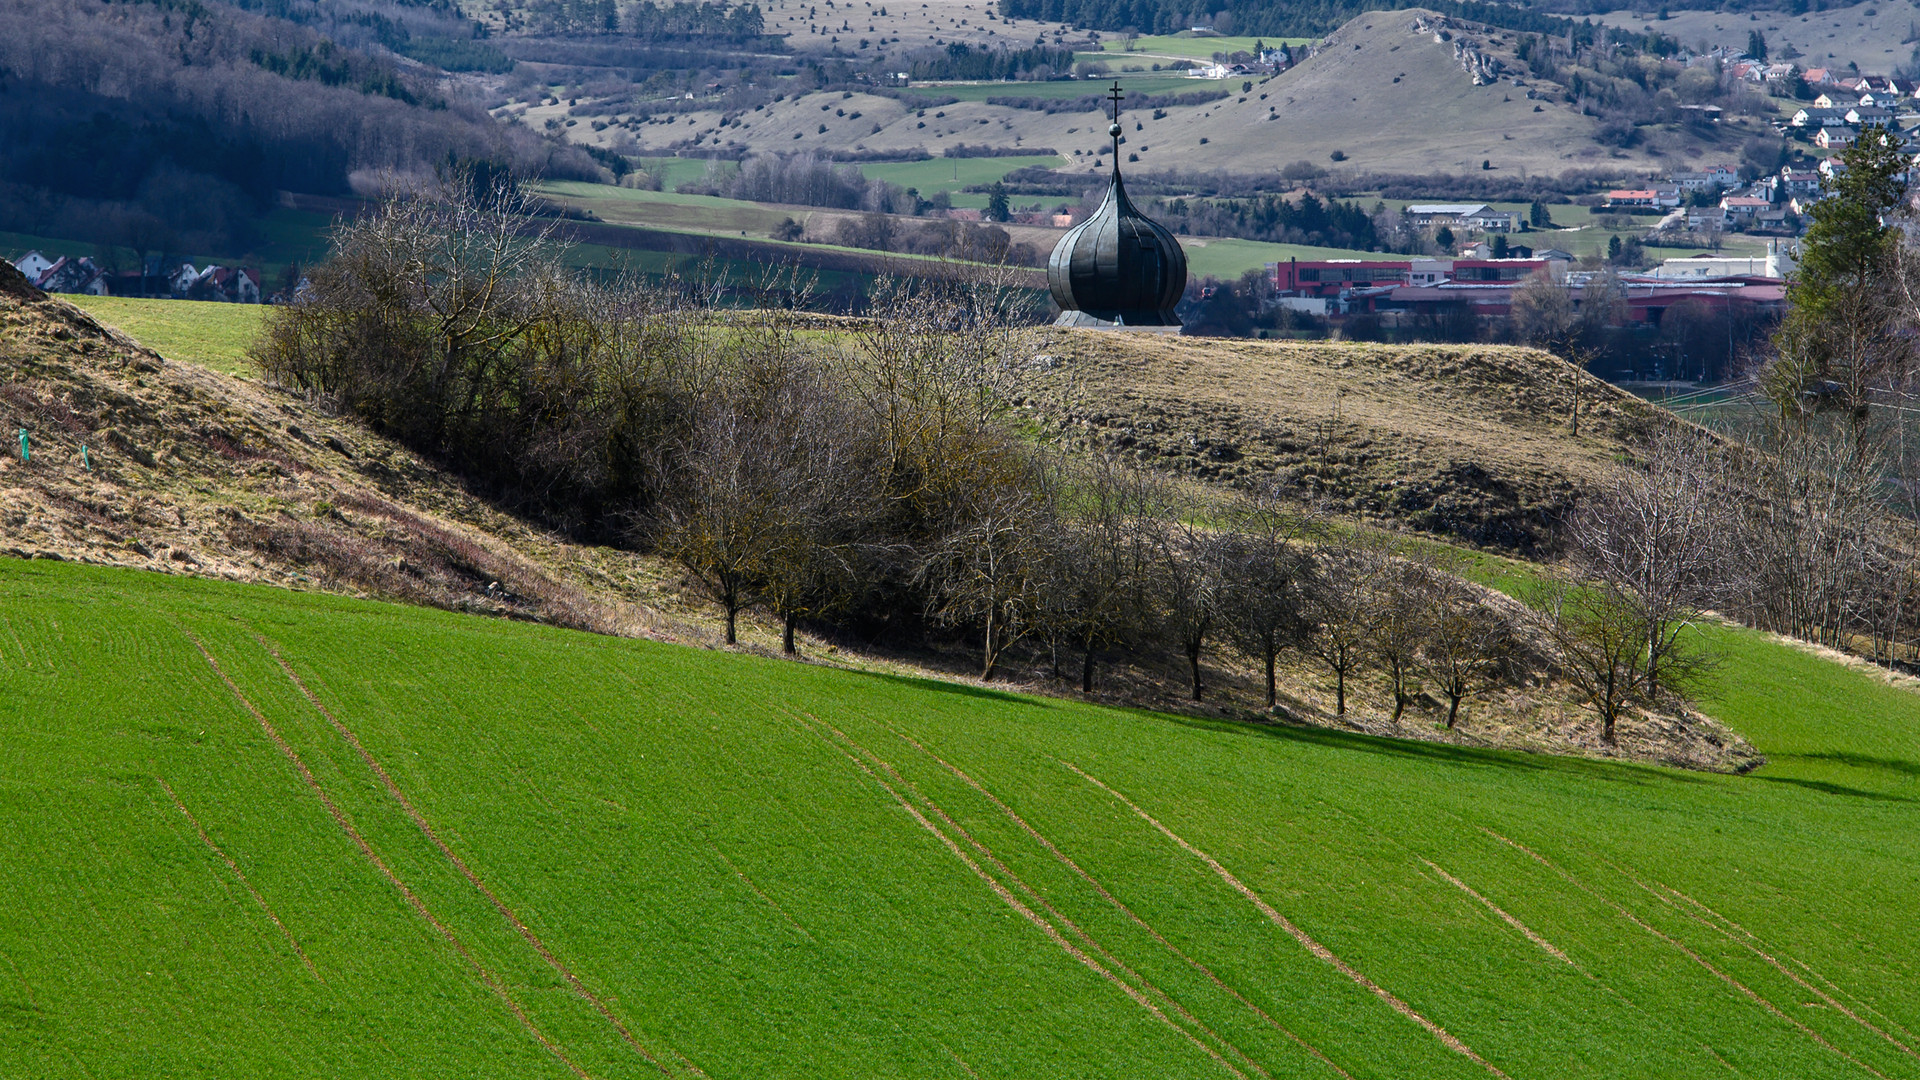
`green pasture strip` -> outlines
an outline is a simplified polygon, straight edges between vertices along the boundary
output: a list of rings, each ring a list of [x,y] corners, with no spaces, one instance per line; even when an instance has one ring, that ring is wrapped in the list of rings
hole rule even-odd
[[[669,192],[682,183],[704,178],[709,170],[709,161],[696,158],[665,157],[642,157],[633,159],[638,166],[650,175],[659,177],[665,189]],[[728,161],[719,161],[716,166],[723,172],[737,171],[738,164]]]
[[[1736,710],[1761,749],[1791,761],[1733,777],[1152,714],[255,587],[43,562],[0,562],[1,893],[16,916],[0,923],[0,1058],[35,1076],[578,1075],[627,1075],[1101,1077],[1339,1076],[1378,1078],[1490,1076],[1389,1002],[1396,1001],[1510,1077],[1645,1077],[1913,1075],[1912,1059],[1885,1038],[1920,1025],[1910,906],[1920,855],[1912,777],[1915,704],[1862,675],[1754,637],[1740,648],[1788,682]],[[1792,784],[1801,759],[1839,779]],[[492,987],[499,987],[556,1051],[544,1049]],[[310,785],[252,710],[302,759]]]
[[[66,295],[62,296],[106,324],[111,325],[168,359],[194,363],[232,375],[258,375],[258,368],[247,355],[259,335],[269,309],[262,305],[174,300]]]
[[[1102,93],[1111,80],[1117,79],[1124,89],[1134,94],[1160,94],[1215,89],[1215,83],[1170,75],[1122,73],[1095,80],[1023,81],[976,83],[922,83],[911,87],[909,92],[922,94],[931,98],[955,98],[967,102],[982,102],[991,97],[1015,97],[1072,99]]]
[[[957,158],[936,158],[924,161],[860,165],[861,173],[870,180],[877,179],[916,189],[924,196],[943,190],[955,193],[970,185],[992,184],[1013,171],[1032,166],[1053,169],[1066,165],[1065,158],[1049,155],[1030,156]],[[985,196],[978,196],[983,206]]]
[[[1263,44],[1268,48],[1276,48],[1283,44],[1295,47],[1310,44],[1313,39],[1296,37],[1194,36],[1184,32],[1176,35],[1148,35],[1135,38],[1132,43],[1132,54],[1153,54],[1158,57],[1171,56],[1197,60],[1211,60],[1215,53],[1254,52],[1257,46]],[[1130,55],[1124,38],[1110,38],[1101,43],[1103,53],[1087,54],[1088,58],[1108,61]],[[1141,55],[1142,60],[1154,58]]]
[[[1182,237],[1181,241],[1188,260],[1190,276],[1235,279],[1247,270],[1263,270],[1267,263],[1285,262],[1290,258],[1305,260],[1355,259],[1372,260],[1399,258],[1395,256],[1372,252],[1235,239]]]

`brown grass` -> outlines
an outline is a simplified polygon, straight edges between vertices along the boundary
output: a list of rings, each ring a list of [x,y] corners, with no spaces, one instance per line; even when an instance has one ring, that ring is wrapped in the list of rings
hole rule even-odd
[[[1051,330],[1034,335],[1033,348],[1042,372],[1027,406],[1036,421],[1083,444],[1115,450],[1146,464],[1206,480],[1246,486],[1277,483],[1353,517],[1393,523],[1489,547],[1533,553],[1547,544],[1552,520],[1613,461],[1630,454],[1663,414],[1655,407],[1538,350],[1503,346],[1394,346],[1336,343],[1291,343]],[[1573,438],[1569,420],[1578,388],[1580,435]]]

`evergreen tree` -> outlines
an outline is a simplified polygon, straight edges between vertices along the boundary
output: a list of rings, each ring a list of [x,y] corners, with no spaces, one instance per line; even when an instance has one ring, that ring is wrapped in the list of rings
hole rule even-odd
[[[1900,232],[1888,219],[1905,201],[1907,161],[1897,136],[1886,128],[1868,124],[1854,144],[1839,155],[1840,168],[1822,179],[1823,197],[1811,207],[1797,272],[1788,289],[1789,311],[1774,339],[1779,355],[1767,371],[1765,386],[1786,416],[1804,416],[1807,411],[1842,410],[1851,415],[1857,434],[1862,434],[1872,393],[1905,370],[1915,349],[1900,325],[1898,310],[1888,299],[1894,284]]]
[[[1747,48],[1747,56],[1751,59],[1758,61],[1766,61],[1768,57],[1768,46],[1763,33],[1759,29],[1750,30]]]
[[[1009,220],[1010,214],[1009,197],[1003,182],[997,181],[990,188],[988,204],[985,215],[988,220],[1002,222]]]

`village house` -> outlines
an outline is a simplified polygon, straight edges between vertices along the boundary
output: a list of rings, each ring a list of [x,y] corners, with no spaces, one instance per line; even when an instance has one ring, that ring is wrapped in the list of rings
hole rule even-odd
[[[1720,201],[1720,208],[1725,211],[1729,220],[1736,225],[1748,224],[1757,214],[1771,207],[1771,203],[1766,199],[1752,196],[1727,196]]]
[[[1690,207],[1685,212],[1686,227],[1690,230],[1696,231],[1725,228],[1729,223],[1729,215],[1723,204],[1703,207]]]
[[[19,259],[13,261],[13,265],[30,281],[36,281],[52,267],[54,261],[49,259],[36,249],[27,253]]]
[[[1679,207],[1681,199],[1678,187],[1669,189],[1620,189],[1607,192],[1607,203],[1608,207],[1632,209],[1669,209]]]
[[[1895,117],[1892,110],[1881,106],[1862,104],[1849,109],[1844,113],[1843,118],[1849,125],[1860,126],[1870,124],[1885,126],[1891,125]]]
[[[1780,197],[1785,198],[1817,194],[1820,188],[1820,174],[1814,170],[1803,170],[1783,169],[1775,179],[1774,188]]]
[[[1813,139],[1814,145],[1828,150],[1843,149],[1852,145],[1856,138],[1855,130],[1849,126],[1839,125],[1830,125],[1822,127]]]
[[[1830,122],[1842,122],[1847,110],[1843,108],[1814,106],[1798,109],[1788,121],[1791,127],[1816,130]]]

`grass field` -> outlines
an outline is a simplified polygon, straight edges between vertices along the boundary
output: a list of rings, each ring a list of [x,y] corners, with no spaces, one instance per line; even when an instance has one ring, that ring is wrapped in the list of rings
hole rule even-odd
[[[255,376],[259,371],[246,355],[258,335],[268,310],[265,306],[207,302],[70,295],[63,296],[104,323],[115,327],[167,358],[197,363],[229,374]]]
[[[948,83],[915,85],[910,91],[932,97],[950,97],[969,102],[979,102],[991,97],[1074,98],[1101,94],[1112,79],[1117,79],[1125,89],[1135,94],[1158,94],[1192,92],[1218,88],[1216,83],[1160,74],[1140,74],[1122,73],[1093,80],[1068,80],[1037,82]]]
[[[635,158],[640,168],[649,174],[660,178],[666,191],[671,191],[681,183],[701,179],[707,175],[710,162],[694,158],[666,157]],[[722,161],[715,163],[719,168],[729,171],[737,169],[736,163]]]
[[[1017,169],[1033,166],[1056,168],[1065,164],[1065,159],[1055,156],[986,158],[937,158],[925,161],[861,165],[861,172],[869,179],[879,179],[918,190],[924,198],[944,189],[952,196],[954,205],[984,208],[987,202],[986,194],[964,194],[961,189],[970,185],[991,184]]]
[[[1188,259],[1190,276],[1194,278],[1210,276],[1222,279],[1237,278],[1247,270],[1264,268],[1267,263],[1283,262],[1290,258],[1309,260],[1340,259],[1378,259],[1386,257],[1376,253],[1234,239],[1184,237],[1181,242]]]
[[[1135,38],[1129,51],[1125,39],[1110,39],[1102,42],[1103,59],[1111,59],[1114,55],[1145,54],[1156,56],[1170,56],[1209,61],[1215,53],[1254,52],[1259,44],[1271,48],[1284,44],[1295,46],[1310,44],[1311,38],[1271,38],[1220,36],[1198,37],[1183,33],[1174,35],[1148,35]]]
[[[1920,873],[1920,695],[1740,633],[1715,712],[1775,757],[1756,774],[1736,778],[1169,717],[260,588],[63,564],[0,562],[0,800],[0,890],[14,916],[0,923],[0,1059],[18,1076],[354,1076],[1529,1077],[1915,1076],[1920,1005],[1908,894]]]

